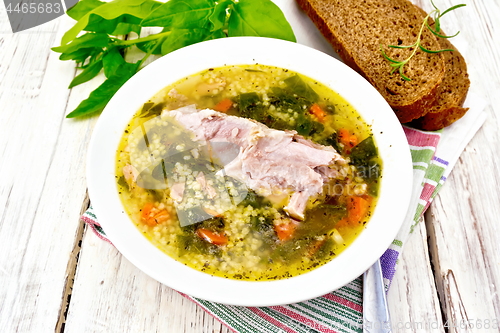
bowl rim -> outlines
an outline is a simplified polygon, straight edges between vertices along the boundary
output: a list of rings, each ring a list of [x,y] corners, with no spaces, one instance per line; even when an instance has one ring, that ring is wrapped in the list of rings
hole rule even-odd
[[[306,46],[281,40],[258,37],[232,37],[198,43],[170,53],[145,67],[124,84],[108,103],[98,120],[91,138],[87,158],[87,183],[92,205],[100,224],[115,247],[133,264],[145,273],[160,282],[180,292],[202,299],[219,303],[244,306],[268,306],[294,303],[317,297],[342,287],[362,274],[385,252],[396,236],[406,215],[411,196],[413,172],[410,150],[402,128],[391,108],[379,93],[368,82],[352,69],[331,56]],[[291,278],[271,281],[245,281],[222,278],[203,273],[179,263],[156,247],[143,236],[124,211],[118,192],[114,174],[116,150],[124,130],[135,112],[149,99],[165,87],[185,77],[207,69],[227,65],[239,65],[255,63],[285,68],[312,78],[331,88],[347,100],[371,127],[383,164],[382,177],[378,202],[370,221],[354,242],[330,262],[311,271]]]

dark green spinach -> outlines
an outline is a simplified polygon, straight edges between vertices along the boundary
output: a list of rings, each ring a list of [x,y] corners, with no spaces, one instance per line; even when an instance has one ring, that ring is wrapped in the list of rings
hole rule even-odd
[[[240,113],[243,117],[250,118],[254,119],[258,121],[263,121],[266,114],[266,108],[262,103],[260,96],[254,92],[249,93],[245,93],[238,96],[239,104],[238,106]]]
[[[374,157],[378,156],[378,152],[376,147],[372,136],[365,139],[351,149],[351,153],[350,155],[351,159],[354,164],[365,164]]]
[[[82,0],[67,11],[68,15],[78,22],[65,33],[61,41],[61,46],[52,48],[56,52],[61,53],[60,60],[74,60],[83,71],[70,83],[70,88],[95,78],[103,68],[107,80],[66,117],[79,117],[100,111],[117,91],[134,73],[138,71],[151,54],[164,55],[183,47],[203,41],[231,36],[259,36],[296,41],[293,31],[278,7],[270,0],[242,0],[238,1],[228,0],[173,0],[163,3],[152,0],[114,0],[107,2],[96,0]],[[164,29],[159,33],[135,39],[122,40],[117,36],[132,33],[140,35],[142,27],[158,26]],[[134,45],[146,53],[143,59],[133,64],[125,61],[125,50]],[[80,36],[82,31],[87,32]]]
[[[134,64],[128,63],[124,63],[118,67],[116,73],[103,82],[96,90],[94,90],[86,100],[82,101],[74,111],[67,115],[67,118],[79,117],[101,111],[122,85],[136,73],[139,63]]]
[[[294,75],[284,80],[285,84],[286,84],[288,89],[299,96],[303,97],[307,100],[311,102],[311,104],[318,100],[319,96],[299,75]]]
[[[276,38],[287,40],[295,42],[296,40],[290,25],[289,25],[279,7],[272,2],[267,0],[241,0],[236,3],[234,3],[229,6],[231,13],[228,23],[228,34],[230,37],[237,36],[258,36],[265,37],[272,36]]]

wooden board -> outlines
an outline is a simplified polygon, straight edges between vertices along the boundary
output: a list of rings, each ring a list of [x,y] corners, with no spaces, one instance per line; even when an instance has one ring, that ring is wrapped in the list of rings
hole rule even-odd
[[[498,332],[500,328],[500,302],[497,285],[500,280],[500,228],[497,221],[500,213],[500,167],[498,163],[499,149],[496,143],[500,138],[499,132],[500,96],[498,89],[500,83],[498,19],[500,15],[500,7],[498,2],[486,1],[465,1],[467,7],[457,10],[455,14],[442,20],[447,24],[442,28],[451,32],[458,30],[449,27],[460,27],[463,42],[464,56],[467,62],[471,83],[471,90],[485,98],[491,104],[487,107],[488,117],[487,121],[462,154],[452,173],[439,195],[426,214],[426,224],[430,238],[429,242],[437,289],[441,300],[441,306],[444,317],[448,322],[449,332]],[[454,1],[443,1],[442,9],[457,3]],[[484,324],[490,322],[489,328]],[[496,330],[493,324],[496,319]]]
[[[78,237],[80,226],[78,218],[86,190],[84,171],[86,152],[94,119],[68,121],[64,119],[70,97],[77,102],[84,97],[83,91],[70,91],[66,88],[76,72],[72,63],[58,61],[58,55],[50,50],[60,39],[64,31],[71,27],[69,20],[56,20],[29,31],[11,35],[7,20],[2,19],[0,41],[1,49],[0,112],[0,172],[2,179],[0,186],[0,270],[1,281],[0,294],[0,325],[2,332],[14,332],[52,331],[56,327],[64,294],[67,268],[71,252]]]
[[[391,318],[393,332],[408,332],[413,331],[420,332],[445,332],[443,328],[439,298],[436,289],[433,271],[429,261],[429,256],[427,238],[427,233],[423,220],[415,229],[413,234],[405,245],[402,255],[398,260],[398,264],[397,269],[387,296]]]
[[[104,242],[87,229],[83,240],[77,272],[69,309],[66,326],[70,333],[74,329],[80,332],[169,332],[227,332],[228,330],[198,306],[175,291],[159,283],[140,271],[123,257],[112,245]]]

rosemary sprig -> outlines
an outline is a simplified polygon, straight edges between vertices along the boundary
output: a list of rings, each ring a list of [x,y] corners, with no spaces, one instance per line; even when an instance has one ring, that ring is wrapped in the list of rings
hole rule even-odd
[[[460,31],[453,35],[448,36],[439,33],[440,31],[440,18],[449,12],[456,9],[467,5],[461,4],[453,6],[449,8],[442,12],[437,8],[432,0],[431,1],[432,5],[434,8],[425,18],[421,27],[415,43],[411,45],[389,45],[388,47],[392,48],[403,49],[413,48],[413,52],[411,54],[407,59],[400,61],[390,58],[385,52],[383,48],[382,44],[380,44],[381,51],[383,55],[387,60],[391,62],[390,66],[393,67],[391,74],[393,74],[397,69],[402,78],[407,81],[411,81],[412,80],[403,74],[403,67],[415,54],[418,48],[427,53],[438,53],[448,51],[453,51],[453,49],[449,49],[431,50],[427,49],[420,44],[423,32],[425,27],[426,27],[436,36],[440,38],[450,38],[454,37],[458,35]],[[435,29],[432,29],[427,20],[432,16],[433,14]]]

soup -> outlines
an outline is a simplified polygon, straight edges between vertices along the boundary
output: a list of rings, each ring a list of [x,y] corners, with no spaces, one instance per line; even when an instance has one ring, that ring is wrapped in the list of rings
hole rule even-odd
[[[322,84],[300,74],[284,69],[261,65],[240,65],[209,69],[185,78],[167,87],[157,94],[136,113],[124,132],[117,152],[116,175],[118,189],[125,209],[136,226],[154,245],[179,262],[206,273],[227,278],[257,281],[288,278],[309,271],[330,261],[352,243],[368,221],[376,204],[382,164],[369,126],[343,98]]]

